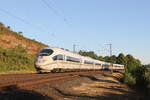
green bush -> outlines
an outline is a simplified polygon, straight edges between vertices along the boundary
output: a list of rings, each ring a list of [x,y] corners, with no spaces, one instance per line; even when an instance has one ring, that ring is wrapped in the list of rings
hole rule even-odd
[[[134,69],[132,73],[133,75],[136,79],[136,86],[141,87],[147,87],[149,83],[149,80],[147,76],[146,78],[146,72],[148,71],[144,66],[140,66],[141,67],[137,67],[135,70]]]
[[[137,67],[133,67],[129,69],[131,70],[126,71],[124,78],[124,82],[130,86],[137,87],[135,88],[143,89],[147,88],[150,82],[150,75],[149,77],[150,74],[145,66],[139,66]]]
[[[132,73],[126,73],[124,77],[124,82],[130,86],[132,86],[136,84],[136,79],[130,74]]]
[[[14,48],[7,49],[5,48],[0,47],[0,71],[16,70],[34,70],[34,56],[27,53],[25,48],[24,48],[20,45],[19,45]]]

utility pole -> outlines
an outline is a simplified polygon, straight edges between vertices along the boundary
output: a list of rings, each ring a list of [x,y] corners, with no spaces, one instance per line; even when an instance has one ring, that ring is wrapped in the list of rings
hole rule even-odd
[[[77,45],[73,44],[73,52],[76,52],[76,46]]]
[[[111,59],[112,55],[112,44],[106,44],[110,46],[109,47],[110,51],[109,49],[110,55],[110,62],[111,72],[113,72],[113,68],[112,57]]]
[[[110,49],[110,58],[112,55],[112,44],[108,44]]]

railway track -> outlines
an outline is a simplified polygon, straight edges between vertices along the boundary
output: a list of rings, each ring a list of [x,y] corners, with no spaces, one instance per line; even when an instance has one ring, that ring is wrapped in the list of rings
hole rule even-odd
[[[90,71],[88,72],[78,72],[62,73],[56,73],[40,74],[16,74],[0,75],[0,88],[2,88],[8,86],[12,86],[14,85],[18,87],[28,87],[42,84],[54,82],[57,82],[61,80],[67,80],[75,78],[78,78],[80,74],[81,75],[92,75],[102,73],[105,71]]]

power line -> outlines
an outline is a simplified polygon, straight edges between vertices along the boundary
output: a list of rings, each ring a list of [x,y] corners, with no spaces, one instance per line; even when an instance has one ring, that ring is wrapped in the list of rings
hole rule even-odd
[[[31,24],[29,22],[13,14],[5,10],[0,8],[0,11],[16,19],[26,24]]]
[[[62,15],[63,19],[66,24],[70,24],[68,22],[68,20],[65,15],[66,14],[63,14],[62,11],[60,8],[61,12],[58,12],[59,11],[57,11],[60,16],[61,18],[61,16]],[[52,5],[52,1],[54,0],[49,0],[49,2],[51,2]],[[61,14],[59,13],[62,13],[62,14]],[[53,3],[54,3],[54,2],[53,1]]]
[[[52,10],[54,14],[59,15],[59,14],[54,8],[49,5],[51,4],[48,4],[48,2],[44,0],[41,0],[48,8]]]
[[[0,11],[18,20],[24,23],[25,24],[32,26],[38,30],[42,32],[43,32],[43,31],[47,33],[42,27],[37,25],[33,24],[30,22],[20,17],[19,17],[8,11],[0,8]]]
[[[110,51],[107,47],[106,49],[106,46],[99,44],[101,45],[97,45],[100,46],[101,49],[97,50],[97,53],[98,51],[100,55],[106,55],[106,51],[108,53]],[[107,45],[106,43],[105,45]],[[110,55],[110,54],[109,53],[109,55]]]
[[[61,12],[63,16],[63,20],[68,24],[69,24],[68,21],[68,19],[63,12],[62,9],[58,9],[61,10],[60,14]],[[54,3],[54,0],[48,0],[52,3]]]
[[[61,18],[63,17],[63,21],[67,24],[69,24],[67,18],[63,16],[56,10],[45,0],[41,0],[53,13]],[[49,0],[50,3],[52,1]],[[53,3],[51,3],[51,4],[52,4]]]

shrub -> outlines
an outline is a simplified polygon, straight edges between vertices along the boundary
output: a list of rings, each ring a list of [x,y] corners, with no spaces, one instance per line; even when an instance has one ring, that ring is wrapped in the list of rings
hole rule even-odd
[[[24,48],[20,45],[19,45],[14,48],[8,49],[0,47],[0,71],[15,70],[34,70],[34,56],[27,53],[25,48]]]
[[[139,67],[134,67],[131,69],[130,67],[130,70],[126,71],[124,78],[124,82],[130,86],[136,87],[136,88],[140,89],[144,89],[148,87],[150,80],[150,75],[149,77],[150,74],[145,66],[137,66]]]
[[[126,73],[124,77],[124,82],[130,86],[132,86],[136,84],[136,79],[130,74],[132,73]]]
[[[147,69],[143,66],[139,66],[141,67],[138,67],[132,72],[134,77],[136,78],[136,85],[137,87],[141,87],[144,88],[148,86],[149,82],[148,76],[147,78],[146,75]]]

